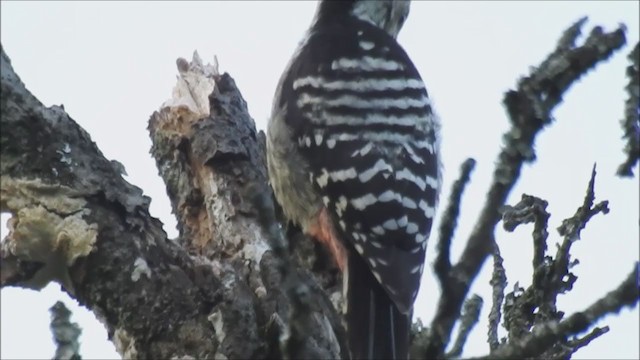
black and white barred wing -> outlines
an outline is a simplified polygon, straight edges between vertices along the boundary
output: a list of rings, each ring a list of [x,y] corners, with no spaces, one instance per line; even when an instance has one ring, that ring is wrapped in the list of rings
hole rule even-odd
[[[351,37],[338,29],[310,35],[290,69],[290,75],[285,81],[284,88],[291,92],[288,97],[296,100],[287,104],[287,118],[303,157],[309,162],[312,173],[310,179],[317,188],[326,207],[331,213],[337,229],[368,264],[373,274],[402,312],[409,312],[417,293],[423,268],[426,244],[434,215],[439,176],[437,145],[438,126],[423,82],[411,61],[395,40],[382,31],[363,23],[361,29]]]

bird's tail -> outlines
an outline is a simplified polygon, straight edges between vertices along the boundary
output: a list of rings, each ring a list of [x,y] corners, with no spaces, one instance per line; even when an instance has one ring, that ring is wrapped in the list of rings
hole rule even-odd
[[[365,262],[355,251],[351,251],[348,262],[346,290],[347,311],[346,316],[350,350],[352,359],[408,359],[408,352],[411,312],[407,314],[401,313],[375,278]]]

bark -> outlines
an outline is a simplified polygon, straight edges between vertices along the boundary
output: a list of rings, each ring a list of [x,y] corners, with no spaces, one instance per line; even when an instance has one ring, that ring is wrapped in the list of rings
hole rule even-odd
[[[149,200],[140,189],[126,182],[120,174],[121,168],[103,157],[89,135],[58,106],[44,107],[25,87],[13,70],[6,54],[2,50],[2,135],[2,194],[1,209],[12,213],[9,236],[2,243],[2,286],[20,286],[40,289],[50,281],[59,281],[68,293],[93,312],[104,324],[119,353],[126,358],[260,358],[281,356],[279,336],[287,330],[283,325],[288,319],[290,300],[283,292],[283,277],[258,223],[256,212],[246,200],[245,185],[251,183],[266,185],[263,151],[264,135],[257,133],[244,101],[230,76],[206,77],[217,90],[203,92],[209,116],[191,112],[188,106],[169,104],[151,117],[149,128],[154,141],[152,152],[158,163],[180,225],[180,239],[168,239],[159,221],[148,214]],[[290,268],[309,290],[308,304],[310,308],[304,341],[291,356],[333,358],[344,355],[342,326],[331,302],[312,274],[294,263]]]

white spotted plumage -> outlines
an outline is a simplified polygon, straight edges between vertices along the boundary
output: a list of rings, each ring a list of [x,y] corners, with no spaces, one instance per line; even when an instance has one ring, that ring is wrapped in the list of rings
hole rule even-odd
[[[375,43],[367,41],[360,41],[359,44],[360,48],[366,51],[369,50],[373,49],[375,47]]]
[[[388,71],[403,70],[404,68],[403,64],[395,61],[382,58],[377,58],[369,56],[364,56],[360,58],[342,58],[335,60],[331,63],[331,69],[333,70],[365,72],[378,71]]]
[[[379,173],[383,173],[385,172],[389,173],[393,171],[393,167],[383,159],[378,159],[374,165],[367,169],[361,172],[358,176],[360,182],[365,183],[369,181],[376,175]]]
[[[351,11],[352,18],[348,25],[332,26],[338,17],[318,15],[282,77],[277,92],[267,138],[269,173],[276,197],[290,219],[307,229],[312,221],[307,219],[325,208],[336,230],[350,251],[358,254],[401,313],[409,314],[419,286],[425,255],[426,245],[434,215],[440,188],[439,123],[424,83],[414,65],[395,39],[408,10],[407,5],[388,1],[354,1]],[[347,7],[346,2],[323,2],[328,7]],[[338,29],[349,29],[349,33],[342,33]],[[286,143],[286,137],[292,139],[291,144]]]
[[[367,50],[359,56],[342,56],[328,62],[325,72],[305,74],[291,80],[291,89],[296,95],[292,111],[301,114],[306,126],[300,128],[303,135],[303,145],[311,161],[316,183],[329,196],[335,216],[340,220],[340,227],[348,231],[357,219],[366,224],[364,233],[348,232],[360,255],[376,259],[375,264],[393,264],[391,259],[395,256],[410,258],[414,256],[417,264],[423,262],[424,245],[435,211],[436,199],[439,188],[438,137],[439,125],[423,83],[418,74],[407,69],[413,65],[405,59],[390,57],[396,53],[382,50],[389,45],[383,46],[360,35],[358,46],[366,43]],[[391,295],[406,308],[413,300],[414,289],[400,287]],[[394,255],[395,249],[389,253],[389,243],[380,238],[398,238],[398,244],[403,243],[405,236],[408,249],[406,255]],[[405,274],[412,276],[418,275],[414,264]],[[386,272],[378,274],[382,279],[390,275]],[[314,172],[313,167],[321,164],[321,169]]]
[[[348,90],[356,92],[385,91],[421,90],[425,88],[423,81],[418,79],[405,78],[387,79],[363,79],[359,81],[329,80],[326,78],[318,76],[308,76],[293,81],[293,90],[297,90],[302,87],[307,86],[312,88],[330,90]]]
[[[321,96],[314,96],[307,93],[302,93],[299,97],[297,103],[300,108],[307,106],[321,105],[329,109],[342,106],[347,106],[351,108],[371,110],[399,109],[418,108],[424,108],[430,105],[429,99],[425,96],[418,98],[382,98],[366,99],[360,96],[354,95],[345,95],[332,99],[328,99]],[[412,117],[396,117],[396,122],[401,124],[403,119],[411,119],[415,122],[422,120],[422,119],[414,116]],[[367,124],[374,121],[374,118],[365,118]],[[378,123],[391,123],[378,118]]]

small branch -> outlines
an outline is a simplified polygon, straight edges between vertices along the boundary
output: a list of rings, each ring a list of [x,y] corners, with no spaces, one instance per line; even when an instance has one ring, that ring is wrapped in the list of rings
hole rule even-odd
[[[465,344],[469,334],[478,323],[483,303],[483,299],[475,293],[472,297],[465,301],[465,302],[460,319],[460,326],[457,338],[451,350],[446,355],[447,358],[459,357],[462,353]]]
[[[504,321],[503,325],[507,332],[507,341],[510,342],[521,338],[528,333],[534,321],[535,316],[533,313],[536,307],[536,292],[534,287],[530,287],[526,290],[520,286],[519,282],[515,282],[513,289],[505,295],[504,307],[503,309],[504,313],[503,317]]]
[[[514,301],[509,307],[506,326],[509,332],[509,339],[518,338],[530,328],[534,310],[539,309],[538,315],[534,316],[536,320],[543,319],[544,321],[555,318],[556,313],[555,302],[545,301],[548,286],[546,277],[550,272],[550,260],[544,257],[547,249],[548,223],[550,215],[546,210],[548,202],[537,197],[523,194],[520,202],[512,207],[506,204],[503,210],[503,226],[506,231],[513,231],[517,226],[534,221],[534,227],[532,235],[534,247],[533,266],[533,280],[531,286],[520,296],[515,292],[508,297]]]
[[[580,37],[582,28],[587,22],[588,18],[586,16],[581,18],[566,30],[558,41],[556,48],[556,52],[564,51],[568,51],[575,47],[577,39]],[[546,62],[542,64],[546,64]]]
[[[519,341],[513,341],[487,356],[482,357],[478,359],[505,359],[537,357],[558,342],[566,338],[585,331],[601,318],[609,314],[616,313],[626,306],[632,307],[636,306],[640,298],[637,283],[640,273],[640,263],[635,263],[634,268],[628,276],[617,288],[610,292],[583,311],[575,313],[562,322],[551,321],[535,328],[532,332]]]
[[[512,127],[503,137],[505,146],[498,156],[493,177],[484,206],[459,261],[450,271],[437,306],[436,313],[430,328],[431,334],[425,358],[441,358],[463,303],[472,283],[493,248],[495,227],[500,220],[499,210],[504,204],[520,174],[523,163],[535,160],[534,142],[537,135],[546,125],[550,124],[553,110],[562,100],[562,96],[575,82],[598,64],[606,60],[626,43],[625,30],[621,27],[609,33],[603,32],[601,28],[595,27],[582,46],[573,46],[586,19],[581,19],[563,34],[555,50],[531,75],[520,80],[517,89],[507,92],[504,102]]]
[[[569,345],[572,350],[571,354],[566,354],[567,356],[572,354],[581,348],[586,346],[593,340],[609,332],[609,326],[605,326],[603,327],[597,327],[593,329],[590,333],[580,338],[577,338],[569,341]]]
[[[528,195],[523,195],[522,200],[514,206],[505,206],[503,218],[505,222],[504,226],[509,232],[520,224],[535,221],[533,236],[535,249],[533,279],[530,287],[525,290],[518,287],[511,293],[507,294],[507,301],[505,305],[505,326],[509,335],[509,342],[518,342],[529,333],[532,326],[538,326],[564,318],[564,313],[557,310],[556,302],[557,296],[569,290],[577,278],[570,271],[571,266],[569,253],[572,242],[579,237],[580,230],[584,228],[589,219],[598,212],[606,210],[606,201],[593,207],[594,198],[595,166],[590,179],[586,197],[574,216],[563,222],[566,234],[563,244],[559,248],[555,258],[545,255],[547,233],[547,227],[549,215],[546,211],[547,201]],[[549,351],[556,353],[570,349],[567,342],[555,344]]]
[[[579,239],[581,230],[584,229],[588,221],[595,215],[599,213],[607,214],[609,212],[608,201],[602,201],[594,206],[595,194],[594,188],[595,184],[596,169],[596,165],[594,164],[588,187],[583,203],[572,217],[564,220],[558,230],[559,234],[565,238],[558,249],[554,261],[553,278],[551,282],[552,289],[553,294],[546,294],[553,296],[547,301],[555,304],[555,299],[558,294],[570,289],[576,277],[571,276],[565,281],[565,277],[569,275],[570,263],[570,249],[573,243]]]
[[[489,319],[488,341],[491,351],[495,351],[500,345],[498,338],[498,329],[501,318],[501,308],[504,298],[504,291],[507,285],[506,273],[503,264],[503,260],[500,254],[499,246],[496,243],[493,254],[493,272],[490,284],[493,290],[492,295],[492,306],[490,311],[488,321]]]
[[[569,340],[565,343],[558,343],[540,356],[540,358],[549,359],[555,359],[570,360],[572,355],[581,348],[589,344],[593,340],[609,332],[609,328],[606,326],[602,328],[596,326],[590,333],[580,338],[579,337]]]
[[[460,211],[462,194],[470,180],[470,175],[474,168],[476,163],[474,159],[468,157],[461,166],[460,176],[453,184],[447,207],[444,212],[440,223],[439,236],[437,248],[438,253],[434,265],[435,272],[442,288],[446,285],[444,283],[447,278],[449,271],[451,267],[450,256],[451,241],[452,241]]]
[[[546,241],[548,236],[547,226],[550,215],[546,210],[548,202],[534,196],[523,194],[520,202],[514,206],[505,205],[503,208],[503,226],[506,231],[514,231],[517,226],[528,223],[534,222],[533,238],[534,242],[533,270],[538,269],[542,264],[547,247]]]
[[[79,326],[75,323],[70,323],[71,312],[61,301],[57,301],[49,310],[51,314],[51,322],[50,326],[56,346],[56,350],[54,359],[69,360],[80,360],[81,358],[79,351],[80,345],[78,340],[82,332]]]
[[[626,87],[628,97],[625,103],[625,115],[621,123],[624,133],[623,138],[627,140],[624,150],[627,157],[625,161],[620,165],[617,171],[617,175],[624,177],[632,177],[634,168],[640,159],[640,41],[630,53],[628,57],[630,63],[626,70],[626,74],[629,81]]]

